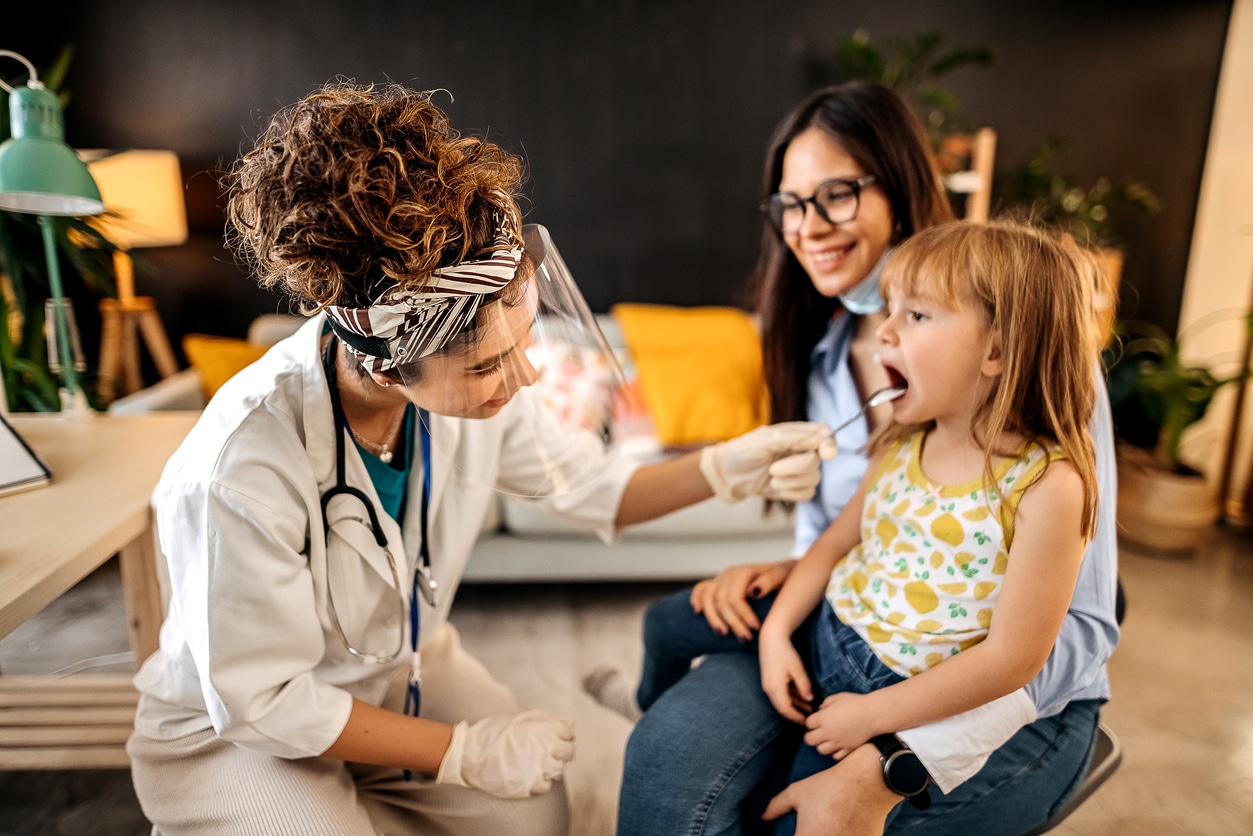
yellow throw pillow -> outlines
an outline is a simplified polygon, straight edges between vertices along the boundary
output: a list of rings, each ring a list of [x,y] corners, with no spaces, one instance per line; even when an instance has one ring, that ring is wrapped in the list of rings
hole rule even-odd
[[[691,308],[644,304],[618,304],[611,311],[619,323],[638,371],[640,387],[656,432],[662,444],[670,447],[730,439],[765,423],[768,412],[768,402],[763,375],[760,338],[752,319],[744,311],[727,307],[701,307]]]
[[[236,373],[262,356],[270,346],[256,345],[240,339],[200,334],[187,334],[182,341],[182,347],[189,363],[198,372],[206,399],[211,398],[218,389]]]

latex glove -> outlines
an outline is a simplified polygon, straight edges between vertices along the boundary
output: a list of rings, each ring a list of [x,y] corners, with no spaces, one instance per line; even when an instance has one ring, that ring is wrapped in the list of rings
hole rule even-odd
[[[752,495],[760,495],[768,499],[802,503],[812,497],[819,481],[821,460],[833,458],[838,448],[829,427],[825,424],[808,422],[786,422],[757,428],[736,438],[706,447],[701,452],[700,469],[715,494],[725,502],[736,503]]]
[[[464,721],[455,726],[451,742],[438,770],[436,783],[470,787],[498,797],[516,799],[548,791],[554,780],[561,778],[566,764],[574,755],[573,720],[543,711],[528,711],[516,714],[490,716],[471,725]]]

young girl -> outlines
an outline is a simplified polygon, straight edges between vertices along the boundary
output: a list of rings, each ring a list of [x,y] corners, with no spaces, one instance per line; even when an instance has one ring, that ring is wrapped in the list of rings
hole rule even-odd
[[[1097,340],[1092,320],[1091,268],[1074,243],[1021,225],[955,223],[920,232],[897,249],[884,272],[882,287],[890,315],[878,330],[879,360],[893,384],[907,389],[892,405],[893,421],[872,445],[872,464],[852,501],[801,559],[778,594],[758,636],[763,688],[778,712],[809,729],[793,765],[792,782],[813,774],[879,734],[918,726],[972,709],[1026,685],[1047,660],[1069,603],[1097,506],[1093,444],[1085,428],[1094,407]],[[793,648],[792,635],[817,607],[807,638],[807,661]]]

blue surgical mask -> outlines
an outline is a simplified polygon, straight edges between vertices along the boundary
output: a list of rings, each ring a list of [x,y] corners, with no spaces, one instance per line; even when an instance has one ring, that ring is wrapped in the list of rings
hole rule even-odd
[[[844,307],[852,313],[858,315],[864,315],[877,312],[883,309],[885,302],[879,291],[880,278],[887,259],[892,250],[888,248],[881,257],[879,261],[869,274],[860,282],[846,293],[838,296]]]

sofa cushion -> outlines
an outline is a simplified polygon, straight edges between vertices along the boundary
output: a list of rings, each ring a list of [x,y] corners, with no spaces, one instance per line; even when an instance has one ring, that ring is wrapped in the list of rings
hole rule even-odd
[[[246,341],[227,337],[192,333],[184,336],[182,346],[189,363],[198,373],[206,401],[232,376],[262,356],[270,346],[295,332],[307,319],[298,316],[282,314],[265,314],[257,317],[250,325]]]
[[[184,352],[190,364],[198,373],[205,398],[210,399],[219,388],[238,372],[262,356],[269,346],[257,345],[238,339],[193,333],[185,336],[182,342]]]
[[[773,536],[792,532],[793,516],[776,508],[768,515],[763,517],[763,501],[754,497],[735,505],[728,505],[716,499],[711,499],[660,518],[625,529],[622,537],[630,539],[643,538]],[[528,537],[569,536],[592,536],[586,529],[574,523],[533,510],[513,500],[503,499],[501,513],[504,530],[511,534]]]
[[[620,304],[613,307],[638,374],[640,386],[656,434],[664,446],[680,446],[732,438],[765,423],[768,408],[759,335],[748,313],[729,307],[700,307],[694,308],[641,304]]]

